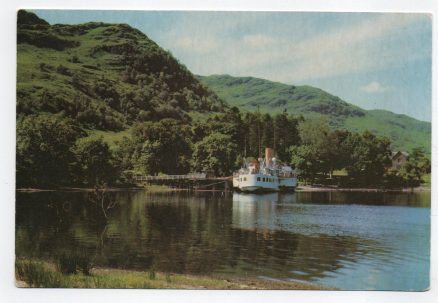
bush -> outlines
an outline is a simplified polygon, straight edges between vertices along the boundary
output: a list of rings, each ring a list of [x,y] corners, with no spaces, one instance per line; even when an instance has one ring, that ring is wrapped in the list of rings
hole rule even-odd
[[[60,74],[70,76],[71,74],[70,70],[66,67],[62,65],[58,65],[56,69],[56,71]]]
[[[52,288],[61,287],[61,276],[59,273],[51,271],[41,262],[28,261],[22,260],[17,260],[15,265],[16,271],[16,279],[24,281],[32,287],[47,287]]]
[[[75,274],[80,271],[85,275],[90,275],[91,273],[92,266],[90,258],[84,253],[76,253],[72,255],[63,254],[58,257],[57,264],[58,270],[63,274]]]
[[[72,56],[72,57],[68,59],[69,62],[74,63],[81,63],[81,62],[77,56],[75,55]]]

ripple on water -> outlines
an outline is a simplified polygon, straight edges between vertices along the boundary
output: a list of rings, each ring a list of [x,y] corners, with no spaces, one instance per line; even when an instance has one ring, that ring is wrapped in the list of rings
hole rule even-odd
[[[86,248],[90,250],[99,265],[148,270],[153,265],[156,270],[207,275],[222,273],[233,275],[309,281],[342,289],[422,289],[428,285],[430,237],[430,208],[424,207],[428,201],[416,208],[414,202],[428,197],[414,198],[409,195],[395,195],[344,193],[299,193],[282,196],[270,195],[266,201],[263,195],[218,196],[213,193],[156,195],[137,192],[114,194],[120,205],[110,211],[108,223],[97,219],[95,210],[83,194],[53,193],[17,195],[17,212],[16,247],[17,255],[52,256],[58,252]],[[63,211],[62,205],[66,199],[72,202],[68,211]]]

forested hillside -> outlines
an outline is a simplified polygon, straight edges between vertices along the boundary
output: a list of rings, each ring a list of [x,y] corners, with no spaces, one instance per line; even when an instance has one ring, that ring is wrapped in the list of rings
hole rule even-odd
[[[71,118],[87,128],[106,130],[123,130],[137,121],[159,120],[163,118],[172,118],[183,121],[190,121],[188,111],[209,112],[222,112],[226,106],[217,96],[204,86],[182,65],[168,52],[161,48],[141,32],[125,24],[110,24],[91,22],[78,25],[51,25],[31,13],[21,10],[18,15],[17,56],[17,116],[22,116],[45,112]]]
[[[294,86],[251,77],[234,77],[227,75],[197,76],[201,81],[212,89],[220,97],[231,105],[237,106],[243,110],[276,113],[286,111],[294,115],[302,115],[307,118],[312,118],[324,116],[328,119],[331,126],[336,129],[345,129],[357,132],[368,130],[376,135],[385,136],[391,139],[393,149],[398,149],[409,151],[415,147],[422,147],[429,155],[431,147],[431,123],[417,120],[407,116],[381,110],[365,110],[350,104],[320,89],[309,86]]]
[[[168,52],[164,50],[139,31],[125,24],[109,24],[93,22],[76,25],[49,24],[32,13],[22,10],[18,13],[17,36],[17,186],[49,187],[63,185],[85,185],[126,182],[123,172],[132,171],[147,174],[182,174],[191,171],[210,171],[218,175],[228,175],[241,164],[243,156],[258,156],[262,146],[274,144],[272,131],[276,131],[275,143],[279,153],[288,161],[290,145],[299,143],[297,131],[298,118],[285,115],[274,117],[268,115],[248,114],[243,117],[237,108],[231,108],[198,80]]]
[[[382,111],[366,112],[320,90],[309,87],[291,87],[253,78],[236,79],[229,77],[219,85],[213,78],[202,78],[203,84],[168,52],[161,48],[141,32],[125,24],[111,24],[92,22],[75,25],[49,24],[32,13],[22,10],[18,13],[17,36],[17,124],[16,169],[17,187],[100,186],[106,184],[121,186],[129,185],[133,172],[147,175],[168,174],[185,174],[191,172],[208,172],[218,176],[229,176],[242,165],[244,158],[258,158],[266,146],[275,148],[278,158],[299,168],[302,177],[311,181],[320,175],[326,176],[337,169],[346,169],[352,185],[400,184],[419,180],[420,175],[431,167],[421,150],[417,150],[416,162],[404,174],[392,173],[386,176],[391,154],[391,141],[361,130],[377,127],[381,133],[383,122],[391,138],[401,138],[397,129],[405,127],[404,136],[412,135],[412,145],[416,147],[423,135],[430,141],[430,129],[425,125],[421,127],[412,119],[405,123]],[[347,126],[351,131],[333,131],[326,122],[336,127]],[[329,120],[317,119],[321,115],[326,116]],[[419,146],[427,146],[426,151],[430,151],[430,143]]]

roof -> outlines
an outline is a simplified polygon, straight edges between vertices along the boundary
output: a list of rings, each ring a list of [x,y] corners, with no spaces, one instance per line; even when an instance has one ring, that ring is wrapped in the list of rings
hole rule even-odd
[[[402,151],[393,151],[392,154],[392,158],[395,158],[397,156],[402,155],[406,157],[409,157],[409,153]]]

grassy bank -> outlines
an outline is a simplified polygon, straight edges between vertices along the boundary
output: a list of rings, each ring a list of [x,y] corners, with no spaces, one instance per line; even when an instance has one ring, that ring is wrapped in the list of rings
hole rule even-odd
[[[147,272],[112,269],[92,269],[89,275],[85,275],[81,273],[67,275],[60,272],[54,264],[32,260],[20,260],[16,260],[16,278],[18,287],[71,288],[111,288],[180,289],[290,289],[311,290],[326,289],[319,286],[305,283],[271,281],[252,279],[227,279],[213,278],[205,276],[198,276],[178,274],[168,274],[151,271]]]

